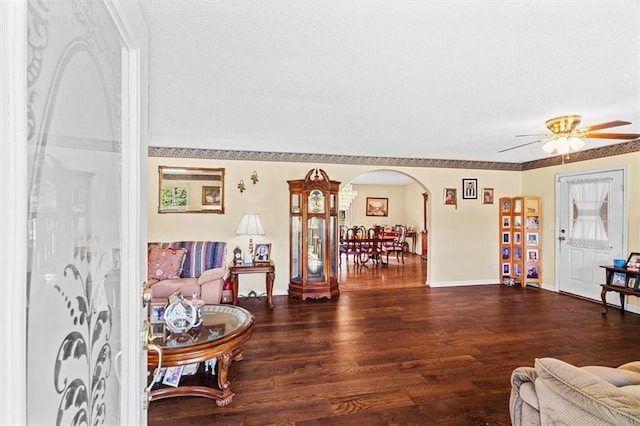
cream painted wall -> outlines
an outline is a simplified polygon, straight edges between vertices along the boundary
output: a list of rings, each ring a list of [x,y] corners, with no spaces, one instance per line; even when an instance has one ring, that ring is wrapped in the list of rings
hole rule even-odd
[[[405,191],[405,204],[411,204],[410,213],[406,213],[405,220],[421,227],[422,215],[422,193],[429,192],[429,256],[428,281],[431,286],[494,283],[499,282],[498,257],[498,205],[481,205],[481,200],[460,200],[457,207],[443,204],[443,188],[448,187],[461,187],[462,178],[478,178],[478,187],[495,187],[495,197],[520,195],[522,172],[475,170],[398,167],[271,162],[163,158],[149,157],[148,162],[148,235],[150,241],[193,240],[227,241],[230,252],[237,244],[245,251],[249,241],[244,237],[235,236],[234,232],[243,211],[255,211],[260,214],[265,230],[264,236],[254,238],[254,242],[271,242],[276,271],[274,294],[287,294],[289,273],[288,186],[286,180],[302,179],[311,168],[318,167],[324,169],[331,179],[346,184],[361,173],[383,169],[401,171],[419,182]],[[158,165],[225,168],[225,214],[157,214],[158,198]],[[240,278],[240,293],[245,294],[252,290],[260,293],[264,292],[264,276],[245,275]],[[236,187],[241,178],[247,185],[247,190],[241,194]],[[254,187],[249,178],[254,169],[258,174],[259,181]]]
[[[595,160],[566,164],[523,172],[522,185],[523,194],[541,196],[543,200],[542,215],[543,226],[541,231],[542,239],[542,268],[543,286],[550,288],[555,288],[555,247],[557,235],[555,228],[555,183],[557,174],[581,172],[619,166],[626,166],[629,174],[627,182],[628,192],[628,251],[640,252],[640,187],[637,183],[640,178],[640,152],[611,157],[601,158]],[[629,298],[629,303],[639,304],[637,298]],[[604,271],[602,279],[604,283]]]

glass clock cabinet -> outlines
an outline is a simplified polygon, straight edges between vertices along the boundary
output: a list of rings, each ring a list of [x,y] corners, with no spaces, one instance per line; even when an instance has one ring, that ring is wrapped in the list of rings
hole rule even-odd
[[[289,296],[303,300],[308,299],[330,298],[339,296],[338,271],[339,250],[338,245],[338,194],[340,182],[330,180],[326,173],[320,169],[311,169],[303,180],[288,180],[290,195],[290,273]]]

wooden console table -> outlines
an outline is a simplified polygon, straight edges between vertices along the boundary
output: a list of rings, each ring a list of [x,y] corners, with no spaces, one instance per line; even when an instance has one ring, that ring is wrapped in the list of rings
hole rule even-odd
[[[273,309],[273,289],[275,277],[275,264],[270,260],[269,262],[260,263],[256,263],[249,265],[231,265],[229,269],[232,288],[233,301],[233,305],[237,305],[238,293],[238,275],[242,274],[265,273],[266,275],[266,281],[267,303],[270,309]]]
[[[616,292],[620,294],[621,313],[625,313],[625,295],[640,297],[640,280],[637,278],[640,277],[640,271],[624,268],[620,268],[609,265],[600,266],[606,270],[606,280],[605,284],[602,284],[601,299],[603,304],[604,310],[601,314],[606,315],[608,310],[608,306],[606,300],[606,293],[610,291]],[[630,279],[635,280],[634,286],[630,286]],[[613,284],[618,282],[618,285]]]

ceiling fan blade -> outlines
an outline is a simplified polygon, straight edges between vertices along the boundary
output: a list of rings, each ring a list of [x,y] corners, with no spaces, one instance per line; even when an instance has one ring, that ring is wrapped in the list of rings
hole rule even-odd
[[[585,138],[602,139],[613,139],[630,140],[634,140],[640,138],[640,134],[624,133],[587,133],[579,137]]]
[[[544,139],[540,139],[538,140],[537,140],[529,142],[511,147],[498,151],[498,153],[500,153],[523,147],[529,145],[541,142]]]
[[[614,120],[616,121],[612,121],[594,125],[579,129],[576,130],[582,134],[587,133],[598,130],[627,125],[631,124],[631,122],[619,120]]]
[[[515,135],[515,137],[541,137],[548,136],[548,134],[521,134],[519,135]]]

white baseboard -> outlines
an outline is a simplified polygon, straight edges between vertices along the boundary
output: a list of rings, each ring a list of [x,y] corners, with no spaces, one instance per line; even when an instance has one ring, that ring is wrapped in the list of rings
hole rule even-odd
[[[466,286],[489,285],[495,285],[499,283],[494,280],[470,280],[468,281],[448,281],[434,282],[426,283],[426,285],[433,288],[440,287],[449,287]]]

